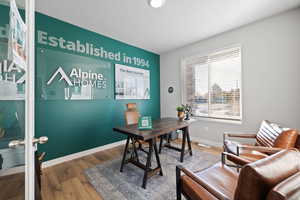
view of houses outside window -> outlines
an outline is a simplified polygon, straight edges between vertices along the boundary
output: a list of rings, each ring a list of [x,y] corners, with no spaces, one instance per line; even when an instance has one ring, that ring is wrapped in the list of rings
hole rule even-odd
[[[185,101],[192,105],[192,112],[193,116],[205,117],[222,119],[241,120],[241,55],[240,48],[232,48],[234,49],[223,50],[204,57],[191,59],[191,61],[187,60],[184,66],[185,78]]]

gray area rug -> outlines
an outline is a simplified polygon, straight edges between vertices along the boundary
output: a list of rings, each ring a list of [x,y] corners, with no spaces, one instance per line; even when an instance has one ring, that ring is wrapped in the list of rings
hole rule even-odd
[[[144,171],[131,164],[124,165],[123,173],[120,172],[121,158],[107,162],[86,170],[85,173],[89,181],[103,198],[105,200],[176,200],[176,180],[175,171],[176,165],[182,165],[191,170],[197,170],[206,168],[220,160],[220,156],[213,155],[208,153],[195,150],[193,150],[193,156],[186,155],[183,163],[179,162],[180,153],[170,149],[164,148],[160,156],[164,176],[154,176],[147,180],[147,189],[141,188]],[[142,152],[139,152],[140,160],[145,160],[146,155]],[[152,167],[157,167],[155,157],[153,154]]]

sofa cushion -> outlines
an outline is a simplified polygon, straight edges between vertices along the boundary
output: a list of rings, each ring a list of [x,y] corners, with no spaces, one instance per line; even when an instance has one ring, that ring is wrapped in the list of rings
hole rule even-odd
[[[298,137],[298,131],[296,130],[286,130],[288,131],[283,131],[276,139],[274,142],[274,147],[283,148],[287,149],[290,148],[294,148]]]
[[[204,199],[209,200],[217,200],[217,198],[215,197],[204,188],[188,176],[185,175],[181,177],[182,185],[182,189],[183,193],[189,197],[189,199],[194,200]]]
[[[300,171],[300,166],[299,162],[300,158],[300,152],[288,150],[284,150],[266,158],[246,165],[242,169],[240,173],[237,188],[235,192],[234,200],[251,200],[266,199],[269,192],[273,187],[285,179]]]
[[[238,174],[235,171],[228,167],[221,164],[222,163],[218,163],[208,168],[198,172],[193,173],[197,176],[198,180],[199,179],[207,184],[216,191],[221,194],[224,198],[233,199],[234,192],[236,187]],[[192,200],[197,199],[215,199],[215,197],[205,189],[197,183],[187,176],[183,176],[181,177],[183,185],[182,187],[184,192],[185,193],[189,195],[187,196],[193,196]],[[203,198],[203,194],[204,194],[206,198]]]
[[[272,147],[274,146],[274,143],[277,137],[282,133],[283,129],[278,125],[274,123],[270,123],[269,121],[265,120],[263,121],[262,122],[260,128],[257,134],[256,139],[257,143],[259,146]]]

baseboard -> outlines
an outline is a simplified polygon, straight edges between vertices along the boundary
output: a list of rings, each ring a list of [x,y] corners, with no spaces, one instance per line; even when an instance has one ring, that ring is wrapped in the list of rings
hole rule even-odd
[[[43,163],[43,168],[51,167],[52,166],[76,159],[82,157],[105,150],[109,149],[122,145],[126,143],[126,140],[124,140],[117,142],[113,143],[98,147],[84,151],[76,153],[61,157],[51,160],[47,161]]]
[[[5,176],[7,176],[15,174],[21,173],[25,171],[25,166],[20,166],[18,167],[11,168],[4,170],[0,171],[0,177]]]
[[[109,144],[91,149],[84,151],[76,153],[61,157],[51,160],[44,162],[42,167],[45,168],[49,167],[69,161],[85,156],[105,150],[113,148],[126,143],[126,139],[121,141]],[[12,168],[2,171],[0,171],[0,177],[2,176],[6,176],[24,172],[24,166],[21,166]]]
[[[84,151],[76,153],[61,157],[51,160],[47,161],[43,163],[43,168],[45,168],[53,166],[59,164],[76,159],[82,157],[105,150],[110,149],[116,147],[120,145],[124,145],[126,141],[127,140],[124,140],[117,142],[98,147]],[[0,172],[0,176],[5,176],[19,173],[24,172],[24,166],[20,166],[22,167],[17,167],[6,170],[4,172]],[[192,140],[201,144],[210,145],[208,146],[222,147],[223,144],[215,141],[203,139],[199,139],[195,140],[196,139]]]
[[[221,147],[224,145],[222,143],[210,140],[202,139],[196,139],[198,140],[194,140],[194,142],[199,142],[197,143],[202,144],[215,147]]]

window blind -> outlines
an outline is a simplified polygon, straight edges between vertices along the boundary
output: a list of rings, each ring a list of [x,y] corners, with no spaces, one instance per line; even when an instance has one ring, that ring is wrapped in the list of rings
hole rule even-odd
[[[184,103],[189,103],[192,107],[192,115],[195,116],[237,120],[241,120],[241,47],[237,47],[215,52],[205,56],[195,56],[187,59],[183,62],[184,76]]]

